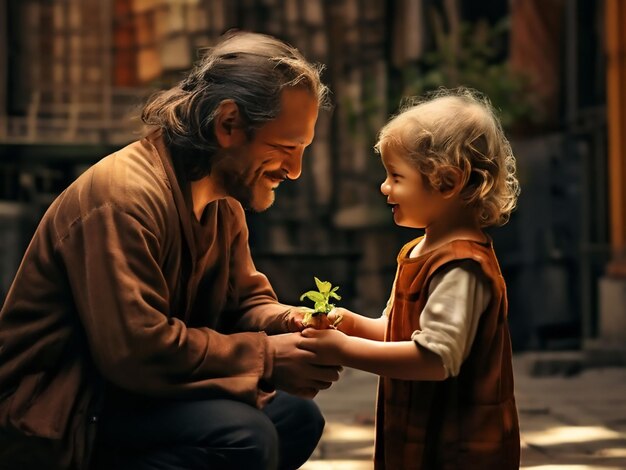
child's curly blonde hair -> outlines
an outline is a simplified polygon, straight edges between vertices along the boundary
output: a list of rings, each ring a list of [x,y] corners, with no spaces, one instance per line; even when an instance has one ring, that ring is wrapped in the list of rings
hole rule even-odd
[[[387,146],[396,147],[422,174],[426,182],[434,189],[445,190],[454,185],[453,171],[461,174],[461,194],[467,204],[476,209],[481,226],[502,225],[508,221],[511,211],[515,208],[519,190],[519,184],[515,174],[516,166],[511,147],[489,100],[477,91],[465,88],[441,89],[422,100],[413,100],[402,107],[401,112],[390,120],[381,130],[375,148],[380,153]]]

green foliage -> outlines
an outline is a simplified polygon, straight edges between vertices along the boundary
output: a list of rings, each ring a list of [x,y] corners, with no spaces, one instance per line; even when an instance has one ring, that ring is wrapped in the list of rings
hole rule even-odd
[[[418,64],[407,66],[402,72],[403,96],[421,96],[442,87],[451,88],[462,86],[476,89],[488,96],[494,107],[498,111],[503,127],[510,128],[520,121],[538,121],[538,108],[534,103],[527,76],[511,69],[510,64],[502,58],[506,51],[507,34],[509,29],[509,19],[505,18],[491,27],[485,19],[473,23],[459,22],[456,30],[448,32],[444,31],[442,18],[436,12],[432,14],[435,34],[435,48],[425,54]]]
[[[306,314],[304,323],[306,324],[311,317],[321,314],[326,315],[335,308],[334,304],[330,303],[330,298],[341,300],[341,296],[336,293],[340,286],[333,287],[331,283],[327,281],[322,281],[316,277],[314,277],[318,291],[310,290],[301,295],[300,300],[302,302],[305,298],[314,302],[314,308]]]

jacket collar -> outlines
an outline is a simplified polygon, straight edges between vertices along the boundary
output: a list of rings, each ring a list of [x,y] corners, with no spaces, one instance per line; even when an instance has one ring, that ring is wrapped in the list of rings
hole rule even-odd
[[[180,187],[179,181],[176,174],[170,153],[165,144],[162,130],[158,129],[147,136],[146,139],[152,144],[163,167],[167,181],[172,193],[187,246],[189,247],[192,261],[196,259],[197,251],[190,218],[188,205],[184,196],[184,189]]]

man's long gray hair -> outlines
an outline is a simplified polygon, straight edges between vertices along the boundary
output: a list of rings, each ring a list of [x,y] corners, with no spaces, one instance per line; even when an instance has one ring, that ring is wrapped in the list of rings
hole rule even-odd
[[[211,172],[212,157],[218,150],[213,126],[215,114],[221,102],[225,100],[232,100],[237,104],[246,134],[251,138],[256,128],[277,117],[280,111],[280,96],[284,87],[303,87],[317,97],[321,109],[329,107],[329,89],[320,81],[321,65],[309,63],[297,49],[273,37],[256,33],[238,31],[228,33],[214,47],[210,48],[185,79],[172,88],[156,93],[144,107],[141,116],[144,123],[164,129],[166,141],[171,150],[181,158],[188,178],[192,180],[200,179]]]

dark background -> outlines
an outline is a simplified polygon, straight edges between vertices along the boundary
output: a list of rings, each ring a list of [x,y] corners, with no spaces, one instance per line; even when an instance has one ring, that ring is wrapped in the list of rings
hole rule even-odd
[[[491,230],[508,288],[514,349],[575,349],[598,334],[598,282],[609,258],[607,174],[606,64],[604,50],[603,1],[529,0],[508,1],[394,0],[0,0],[0,299],[4,297],[35,226],[51,200],[88,166],[142,134],[136,118],[138,107],[151,92],[179,81],[205,47],[231,27],[273,34],[297,46],[310,60],[325,64],[324,79],[333,91],[334,110],[320,115],[314,144],[307,150],[302,178],[282,185],[274,206],[262,214],[249,214],[251,245],[258,268],[268,275],[282,301],[296,304],[301,293],[314,287],[313,275],[341,286],[342,305],[369,316],[379,316],[390,292],[398,249],[418,232],[395,227],[379,190],[384,171],[372,148],[378,130],[397,109],[401,99],[443,86],[469,85],[489,95],[500,113],[517,158],[522,195],[508,226]]]

